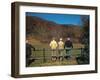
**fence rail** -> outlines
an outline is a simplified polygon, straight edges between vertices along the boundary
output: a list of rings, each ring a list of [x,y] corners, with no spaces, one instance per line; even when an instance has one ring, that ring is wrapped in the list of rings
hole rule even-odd
[[[42,48],[44,49],[35,49],[35,51],[44,51],[42,50],[48,51],[52,51],[52,49],[48,49]],[[72,50],[83,50],[85,48],[72,48]],[[65,49],[61,49],[62,50],[67,50]],[[55,50],[59,50],[59,49],[55,49]]]
[[[52,55],[52,51],[55,51],[51,49],[41,48],[43,49],[38,49],[32,50],[32,55],[28,58],[26,58],[26,66],[30,66],[28,65],[32,64],[32,66],[39,66],[48,65],[55,65],[55,63],[53,64],[52,59],[51,61]],[[56,63],[58,61],[57,65],[58,64],[61,64],[59,63],[64,64],[77,64],[76,60],[75,62],[75,58],[76,58],[84,54],[84,48],[71,48],[73,49],[69,49],[71,50],[72,56],[74,59],[71,59],[73,60],[68,62],[68,60],[66,58],[67,55],[66,52],[68,49],[62,49],[63,53],[63,56],[64,60],[62,61],[60,61],[59,56],[59,52],[60,50],[59,49],[55,49],[55,50],[58,55],[56,55],[57,57]]]

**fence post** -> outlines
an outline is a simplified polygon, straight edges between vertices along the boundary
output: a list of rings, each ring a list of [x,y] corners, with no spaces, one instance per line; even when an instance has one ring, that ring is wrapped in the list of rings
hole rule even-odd
[[[83,48],[81,48],[81,55],[82,57],[83,49]]]
[[[45,53],[45,48],[43,48],[43,62],[46,62]]]

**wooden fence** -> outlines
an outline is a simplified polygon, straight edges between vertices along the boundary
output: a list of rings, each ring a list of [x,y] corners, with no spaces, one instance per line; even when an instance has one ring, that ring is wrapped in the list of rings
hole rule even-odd
[[[43,48],[44,49],[36,49],[36,50],[32,52],[32,58],[34,58],[36,60],[43,60],[43,62],[46,62],[49,58],[51,55],[52,54],[50,54],[52,50],[51,49],[47,49]],[[71,49],[72,51],[72,56],[77,57],[77,56],[81,56],[83,53],[83,49],[85,48],[73,48]],[[59,50],[60,49],[56,49],[57,53]],[[66,49],[63,49],[64,52]],[[68,54],[64,53],[65,54],[67,55]],[[66,55],[62,55],[64,56]]]

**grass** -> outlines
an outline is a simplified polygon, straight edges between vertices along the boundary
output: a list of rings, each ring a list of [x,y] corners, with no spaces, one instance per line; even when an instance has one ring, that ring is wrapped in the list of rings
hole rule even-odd
[[[73,57],[69,60],[68,60],[64,58],[64,60],[62,61],[56,60],[58,61],[51,61],[51,51],[47,50],[49,51],[45,51],[45,63],[44,60],[43,51],[34,51],[33,50],[32,55],[36,60],[29,65],[30,67],[34,67],[39,66],[39,67],[44,66],[55,66],[68,65],[77,65],[78,64],[75,58],[75,56],[79,56],[81,52],[81,50],[72,50],[72,55]],[[42,43],[38,40],[36,40],[33,38],[31,39],[30,40],[31,44],[37,49],[41,49],[45,48],[46,49],[50,49],[49,44],[50,43]],[[73,44],[74,48],[80,48],[84,46],[79,43],[75,44],[76,43]],[[63,53],[65,57],[66,54],[66,51],[64,49]]]
[[[34,67],[38,66],[42,67],[43,66],[55,66],[68,65],[76,65],[77,64],[76,60],[71,60],[73,59],[69,60],[64,59],[63,61],[58,61],[60,60],[55,61],[51,61],[49,60],[45,62],[41,62],[39,61],[33,62],[30,66],[30,67]]]
[[[73,57],[69,60],[68,60],[64,58],[64,60],[63,61],[59,61],[59,59],[56,61],[55,62],[51,61],[51,51],[46,51],[45,54],[45,61],[44,63],[43,51],[34,51],[32,55],[33,56],[37,59],[34,63],[33,61],[31,65],[30,64],[31,67],[40,66],[52,66],[57,65],[55,66],[60,65],[76,65],[77,63],[76,58],[75,60],[75,56],[79,56],[80,54],[80,50],[74,50],[76,51],[72,50],[72,55]],[[64,56],[67,54],[65,53],[67,52],[63,51],[64,52]]]

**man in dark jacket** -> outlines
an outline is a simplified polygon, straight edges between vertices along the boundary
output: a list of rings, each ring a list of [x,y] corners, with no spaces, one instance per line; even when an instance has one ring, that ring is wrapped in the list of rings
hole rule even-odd
[[[71,39],[70,40],[69,36],[65,42],[64,47],[66,50],[66,55],[68,56],[66,56],[68,59],[71,58],[72,53],[71,50],[73,47],[73,45]]]
[[[26,40],[26,66],[29,66],[30,64],[30,60],[32,53],[32,48],[35,52],[35,48],[30,44],[28,40]]]

